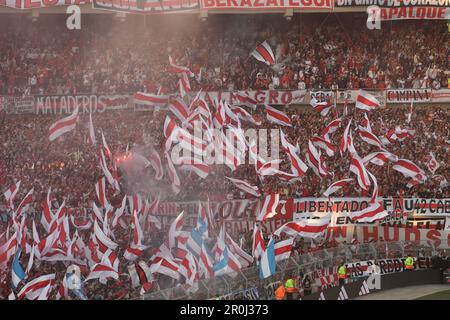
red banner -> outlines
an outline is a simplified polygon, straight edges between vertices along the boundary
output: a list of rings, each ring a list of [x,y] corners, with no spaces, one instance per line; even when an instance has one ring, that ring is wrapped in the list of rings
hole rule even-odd
[[[271,9],[283,9],[290,8],[306,10],[314,10],[321,9],[332,10],[334,6],[334,0],[202,0],[202,9],[223,9],[227,10],[231,9],[236,10],[255,10],[262,9],[266,10]]]

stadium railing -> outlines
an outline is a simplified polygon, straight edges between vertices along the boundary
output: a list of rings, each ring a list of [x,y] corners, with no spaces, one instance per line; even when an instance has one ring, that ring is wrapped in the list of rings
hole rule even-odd
[[[259,268],[255,265],[242,270],[238,273],[228,274],[210,279],[204,279],[198,282],[198,287],[189,288],[183,285],[162,290],[142,296],[143,300],[163,300],[194,299],[214,299],[223,298],[234,293],[240,292],[254,288],[258,288],[259,295],[258,299],[270,299],[273,297],[267,296],[265,288],[270,285],[283,280],[287,274],[288,275],[295,277],[310,275],[312,280],[312,276],[315,271],[338,266],[340,262],[348,263],[367,260],[397,258],[402,258],[409,254],[416,257],[419,254],[430,257],[438,252],[432,241],[401,241],[399,242],[378,242],[359,244],[349,244],[292,257],[277,263],[277,271],[272,277],[265,279],[259,279]],[[313,285],[313,292],[317,292],[319,288]]]

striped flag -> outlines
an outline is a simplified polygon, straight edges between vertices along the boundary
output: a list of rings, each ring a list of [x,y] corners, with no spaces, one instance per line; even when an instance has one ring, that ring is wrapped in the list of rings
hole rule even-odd
[[[252,53],[252,56],[256,58],[257,60],[265,63],[270,66],[274,64],[275,62],[275,57],[267,41],[264,41],[262,44],[258,45]]]
[[[333,157],[336,151],[336,149],[332,143],[321,137],[317,136],[313,136],[310,141],[314,144],[313,145],[324,150],[327,154],[329,157]]]
[[[169,154],[166,152],[165,151],[165,155],[168,166],[168,175],[170,179],[171,183],[172,191],[176,194],[178,194],[180,191],[181,183],[176,170],[173,164]]]
[[[321,135],[325,140],[330,141],[330,135],[332,134],[341,126],[342,120],[341,118],[338,118],[329,123],[323,130],[321,134]]]
[[[238,189],[243,190],[243,191],[256,197],[260,197],[261,195],[261,193],[257,186],[252,186],[248,183],[242,180],[237,179],[228,177],[224,177],[226,178],[232,182]]]
[[[102,208],[106,208],[109,203],[108,202],[106,196],[106,184],[105,177],[103,177],[95,184],[95,188],[96,194]]]
[[[261,206],[260,212],[256,220],[259,221],[263,221],[276,215],[277,214],[276,209],[278,205],[279,201],[279,194],[268,194],[264,199],[264,201]]]
[[[335,182],[331,184],[323,194],[325,197],[329,197],[332,194],[338,191],[343,187],[353,180],[353,179],[348,178],[350,179],[343,179]]]
[[[284,126],[292,126],[290,119],[285,113],[274,108],[266,104],[265,105],[265,111],[267,116],[267,120],[270,122],[278,124]]]
[[[274,247],[274,251],[276,262],[278,262],[289,258],[292,250],[293,245],[294,237],[291,237],[291,238],[275,243]]]
[[[415,177],[420,175],[423,179],[426,175],[424,171],[411,161],[404,159],[400,159],[391,167],[395,170],[401,173],[406,177],[408,177],[415,178]]]
[[[294,237],[299,236],[305,238],[316,238],[322,235],[327,228],[330,222],[331,214],[325,217],[320,219],[304,219],[298,222],[289,222],[285,224],[275,231],[274,235],[280,236],[281,232]]]
[[[96,141],[95,132],[92,119],[92,114],[90,111],[89,116],[89,130],[88,143],[92,145],[96,145]]]
[[[71,115],[60,120],[59,120],[50,126],[49,131],[49,141],[53,141],[64,134],[71,131],[75,129],[78,118],[78,113],[79,109],[78,106],[77,106]]]
[[[256,224],[254,226],[252,252],[253,257],[257,260],[262,257],[266,249],[266,246],[261,232]]]
[[[44,275],[34,279],[27,283],[20,291],[17,296],[19,300],[24,298],[25,297],[29,300],[34,300],[39,297],[41,293],[49,284],[53,286],[55,279],[55,274],[50,274],[48,275]]]
[[[384,148],[383,144],[378,138],[378,137],[371,132],[364,128],[360,127],[358,131],[358,133],[362,140],[366,142],[371,145],[373,145],[383,150]]]
[[[355,155],[351,157],[351,159],[350,172],[354,173],[356,175],[359,186],[363,189],[367,191],[368,191],[370,184],[371,184],[369,178],[368,173],[362,161],[359,156]]]
[[[287,140],[282,130],[280,130],[281,142],[284,150],[288,155],[290,160],[292,173],[297,176],[300,177],[304,176],[308,169],[308,166],[300,159],[298,155],[299,151],[298,145],[295,147],[287,141]]]
[[[381,166],[382,166],[389,161],[394,162],[398,161],[398,157],[395,155],[389,152],[375,152],[368,155],[362,159],[363,163],[366,164],[369,162],[376,165]]]
[[[19,181],[12,186],[4,192],[4,194],[5,198],[7,207],[14,209],[14,199],[20,187],[21,183],[21,181]]]
[[[350,120],[344,131],[343,135],[340,141],[340,152],[341,156],[343,156],[347,149],[348,145],[348,137],[351,124],[352,120],[351,118]]]
[[[136,92],[133,97],[134,103],[136,104],[152,106],[165,105],[167,104],[169,100],[168,96],[155,95],[147,93],[140,92]]]
[[[329,112],[334,106],[334,105],[327,101],[322,102],[318,102],[315,98],[312,98],[310,102],[310,105],[318,112],[323,116],[326,116]]]
[[[367,92],[363,90],[360,90],[356,100],[356,104],[355,106],[356,108],[364,110],[369,111],[380,108],[380,102],[374,96]]]
[[[259,275],[260,279],[264,279],[269,277],[275,274],[276,270],[276,262],[275,253],[274,238],[271,237],[269,241],[268,245],[261,258],[260,264],[259,267]]]

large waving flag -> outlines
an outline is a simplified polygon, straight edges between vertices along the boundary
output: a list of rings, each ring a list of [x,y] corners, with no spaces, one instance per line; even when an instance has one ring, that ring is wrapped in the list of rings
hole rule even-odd
[[[264,201],[261,206],[260,212],[256,220],[259,221],[263,221],[276,215],[277,214],[276,209],[278,205],[279,201],[279,194],[270,194],[265,197]]]
[[[347,179],[343,179],[335,182],[331,184],[323,194],[325,197],[329,197],[332,194],[338,191],[353,180],[354,179],[349,178]]]
[[[202,243],[202,246],[199,259],[198,258],[198,262],[199,270],[202,277],[203,275],[205,279],[213,278],[214,276],[213,264],[211,256],[205,245],[205,243]]]
[[[381,220],[388,215],[388,214],[380,203],[376,202],[371,204],[366,208],[360,211],[350,213],[350,216],[353,221],[357,221],[361,223],[364,222],[371,223],[369,222],[374,222],[380,220]]]
[[[265,109],[268,121],[277,124],[284,126],[292,126],[290,119],[285,113],[274,108],[266,104],[265,105]]]
[[[357,97],[355,106],[356,108],[364,110],[369,111],[380,108],[380,103],[377,99],[377,98],[367,92],[361,89]]]
[[[262,44],[258,45],[252,53],[251,53],[253,57],[254,57],[259,61],[263,62],[270,66],[274,64],[275,62],[275,57],[267,41],[264,41]]]
[[[274,238],[271,238],[267,247],[261,259],[261,261],[259,267],[259,275],[260,279],[264,279],[269,277],[276,273],[276,263],[274,245]]]
[[[321,235],[327,228],[329,224],[331,216],[330,215],[320,219],[305,219],[298,222],[289,222],[285,224],[275,231],[274,234],[278,236],[282,233],[292,236],[298,236],[306,238],[316,238]]]
[[[307,172],[308,168],[308,166],[300,159],[298,155],[299,151],[298,144],[297,147],[296,147],[288,142],[282,130],[280,130],[280,132],[281,142],[284,150],[288,155],[290,160],[292,173],[299,177],[302,177]]]
[[[47,275],[44,275],[32,280],[32,281],[28,282],[20,291],[17,296],[18,299],[22,299],[25,297],[29,300],[34,300],[40,296],[42,291],[50,284],[53,285],[55,280],[55,274],[51,274]]]
[[[52,141],[56,139],[62,135],[75,129],[78,118],[78,113],[79,109],[78,106],[77,106],[71,115],[60,120],[59,120],[50,126],[49,131],[49,140]]]
[[[351,159],[350,172],[354,173],[356,175],[359,186],[363,189],[367,191],[368,190],[371,183],[370,182],[367,170],[366,169],[361,158],[358,157],[360,156],[354,155]]]

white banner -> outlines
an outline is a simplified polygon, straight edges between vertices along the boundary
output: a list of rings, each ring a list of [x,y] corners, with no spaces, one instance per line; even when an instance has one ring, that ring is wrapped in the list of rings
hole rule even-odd
[[[431,93],[431,89],[398,89],[394,90],[386,90],[386,99],[387,103],[399,103],[420,102],[430,102],[432,94]]]
[[[26,10],[29,9],[33,9],[48,8],[57,6],[61,6],[80,5],[89,4],[92,2],[89,0],[0,0],[0,6],[4,6],[16,9],[22,9]]]

